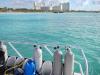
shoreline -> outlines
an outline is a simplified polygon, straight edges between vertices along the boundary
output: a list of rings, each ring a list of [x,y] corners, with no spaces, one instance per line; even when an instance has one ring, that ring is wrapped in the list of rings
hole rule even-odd
[[[22,12],[22,14],[35,13],[61,13],[59,12],[47,11],[31,11],[33,12],[27,11],[26,12],[20,11],[16,12],[18,11],[12,11],[8,12],[10,11],[6,11],[4,12],[0,11],[0,14],[11,14],[9,13],[14,14],[12,13],[17,14],[21,14]],[[100,11],[67,11],[65,12],[61,12],[64,13],[100,13]]]

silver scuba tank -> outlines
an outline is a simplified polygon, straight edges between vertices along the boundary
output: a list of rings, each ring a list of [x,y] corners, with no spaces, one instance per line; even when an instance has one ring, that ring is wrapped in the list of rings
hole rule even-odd
[[[33,59],[35,60],[36,64],[36,68],[37,72],[40,72],[42,65],[42,50],[40,46],[36,45],[34,45],[34,54]]]
[[[66,55],[65,53],[64,64],[64,75],[73,75],[74,65],[74,55],[71,50],[70,48],[65,49],[67,50]]]
[[[52,62],[50,61],[45,61],[42,66],[41,73],[40,75],[52,75]]]
[[[5,44],[1,41],[0,42],[0,48],[4,53],[5,63],[7,61],[8,55],[7,48]]]
[[[62,53],[59,49],[59,46],[58,46],[53,49],[57,50],[54,52],[54,56],[53,69],[53,75],[62,75]]]

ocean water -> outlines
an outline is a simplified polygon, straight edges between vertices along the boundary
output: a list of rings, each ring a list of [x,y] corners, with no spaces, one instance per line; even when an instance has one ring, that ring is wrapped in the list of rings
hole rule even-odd
[[[31,43],[35,44],[47,44],[49,45],[52,52],[54,52],[53,47],[60,44],[62,52],[65,53],[64,51],[65,51],[63,47],[61,46],[69,45],[76,48],[72,48],[72,50],[75,54],[75,60],[79,61],[81,63],[84,69],[84,64],[82,58],[80,53],[79,55],[78,47],[83,49],[85,53],[88,60],[89,66],[89,75],[100,75],[100,13],[61,13],[57,14],[53,13],[29,13],[25,14],[19,13],[20,14],[10,13],[1,13],[0,16],[0,40],[12,42],[12,43],[24,57],[32,57],[33,53],[33,48]],[[52,60],[52,58],[48,52],[44,49],[43,50],[43,59],[48,60]],[[9,55],[17,55],[7,43],[6,43],[8,47],[8,51]],[[77,66],[75,67],[76,71],[79,71]]]

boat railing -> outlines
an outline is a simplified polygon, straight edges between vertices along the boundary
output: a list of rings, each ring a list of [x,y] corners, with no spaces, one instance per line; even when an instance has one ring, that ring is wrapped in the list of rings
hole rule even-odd
[[[84,49],[80,49],[80,50],[85,62],[85,66],[86,72],[85,70],[85,75],[88,75],[88,61],[83,50]]]
[[[89,75],[88,74],[88,62],[84,52],[82,49],[77,47],[79,50],[84,60],[85,64],[85,74],[84,73],[82,67],[82,66],[79,62],[75,60],[74,63],[78,65],[80,70],[81,75]],[[8,42],[9,46],[17,53],[19,57],[23,58],[23,57],[20,53],[14,46],[11,42]],[[48,46],[43,44],[42,47],[44,47],[48,52],[51,56],[53,56],[53,52],[48,48]]]
[[[8,42],[9,46],[15,51],[20,58],[24,58],[23,57],[20,53],[14,46],[11,42]]]
[[[73,46],[73,48],[77,48],[79,52],[82,56],[85,64],[85,74],[83,75],[89,75],[89,73],[88,69],[89,71],[88,66],[88,61],[84,52],[82,48],[75,46]]]

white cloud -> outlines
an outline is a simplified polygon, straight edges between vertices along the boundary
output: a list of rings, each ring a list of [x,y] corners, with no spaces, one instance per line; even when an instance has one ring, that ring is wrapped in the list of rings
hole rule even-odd
[[[81,8],[81,9],[86,10],[100,10],[100,5],[99,5],[94,2],[97,2],[97,0],[86,0],[83,4]]]
[[[90,0],[86,0],[83,4],[83,6],[85,6],[89,4],[90,2]]]
[[[100,0],[70,0],[71,8],[71,9],[80,10],[99,10],[100,12]]]
[[[69,2],[69,0],[59,0],[59,2],[63,3],[64,2]]]

